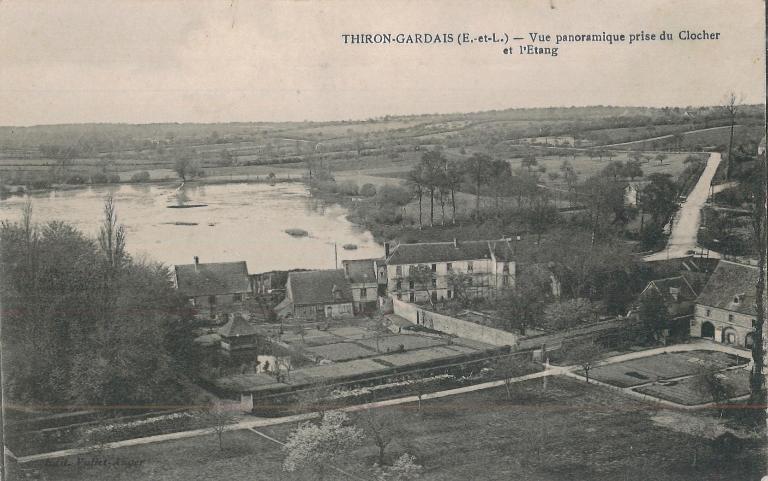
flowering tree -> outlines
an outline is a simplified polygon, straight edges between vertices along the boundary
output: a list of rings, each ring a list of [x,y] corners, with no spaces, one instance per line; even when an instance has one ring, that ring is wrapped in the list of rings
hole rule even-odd
[[[422,470],[422,466],[416,464],[416,457],[404,452],[394,463],[383,470],[378,477],[378,481],[408,481],[418,478]]]
[[[362,443],[363,433],[359,427],[349,425],[349,419],[346,413],[339,411],[329,411],[324,414],[320,425],[307,422],[303,423],[293,432],[289,436],[284,448],[286,455],[283,464],[283,471],[294,472],[306,469],[315,469],[318,479],[323,480],[326,465],[344,456]]]

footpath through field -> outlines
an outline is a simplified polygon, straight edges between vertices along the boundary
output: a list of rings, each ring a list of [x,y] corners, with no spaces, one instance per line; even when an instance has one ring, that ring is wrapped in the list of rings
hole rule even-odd
[[[200,436],[209,435],[214,431],[210,428],[192,430],[125,440],[89,447],[75,448],[26,456],[17,457],[18,463],[26,463],[92,453],[95,449],[103,450],[168,441]],[[701,340],[685,344],[673,345],[613,356],[598,363],[595,367],[666,353],[699,350],[718,351],[747,357],[749,352],[706,340]],[[276,418],[254,418],[250,416],[226,427],[226,431],[245,430],[253,430],[262,427],[305,421],[317,417],[317,413],[306,413]],[[452,389],[424,394],[420,400],[434,399],[505,386],[505,380],[498,380]],[[552,376],[563,375],[584,379],[576,372],[581,366],[548,366],[544,371],[513,378],[511,382],[515,383]],[[418,396],[413,395],[403,397],[345,407],[342,411],[349,412],[419,402]],[[640,395],[614,386],[594,381],[597,385],[604,385],[613,389],[618,389],[631,395]],[[660,403],[671,407],[686,409],[683,405],[665,401]],[[646,400],[657,402],[662,400],[645,395],[641,395]]]

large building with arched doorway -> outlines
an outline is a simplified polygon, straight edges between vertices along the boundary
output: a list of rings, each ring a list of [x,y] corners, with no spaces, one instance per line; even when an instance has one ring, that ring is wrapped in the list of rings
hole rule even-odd
[[[718,342],[744,348],[751,348],[753,339],[757,313],[755,303],[756,286],[758,278],[758,268],[751,266],[721,260],[696,301],[690,332],[692,337],[708,338]]]

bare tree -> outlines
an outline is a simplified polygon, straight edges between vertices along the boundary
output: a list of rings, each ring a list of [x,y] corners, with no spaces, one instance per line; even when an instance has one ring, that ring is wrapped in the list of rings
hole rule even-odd
[[[505,386],[507,400],[511,400],[512,396],[512,385],[514,382],[514,378],[525,374],[526,370],[524,364],[517,358],[511,355],[507,355],[496,359],[493,364],[493,367],[496,373],[501,376]]]
[[[580,344],[567,350],[567,354],[579,365],[580,365],[585,374],[586,382],[589,383],[589,373],[596,363],[603,356],[603,350],[601,346],[594,342]]]
[[[223,451],[223,433],[227,430],[229,425],[233,423],[235,419],[231,410],[227,409],[227,405],[219,401],[215,401],[210,403],[200,415],[201,420],[206,424],[210,426],[210,431],[216,435],[220,451]]]
[[[734,92],[730,92],[727,97],[723,108],[728,116],[730,125],[728,156],[726,160],[726,167],[725,172],[726,180],[730,179],[732,161],[731,163],[735,122],[736,116],[740,108],[741,100]]]
[[[394,412],[390,410],[372,409],[367,409],[357,414],[357,422],[362,428],[366,435],[371,439],[378,449],[378,463],[381,467],[386,464],[386,449],[398,434],[401,428],[399,421],[400,417]]]

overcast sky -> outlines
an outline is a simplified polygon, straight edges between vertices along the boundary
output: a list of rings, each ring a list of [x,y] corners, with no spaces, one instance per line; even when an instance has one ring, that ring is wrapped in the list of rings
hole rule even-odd
[[[522,0],[457,2],[439,1],[218,1],[0,0],[0,126],[84,122],[209,122],[358,119],[393,114],[475,111],[516,107],[589,105],[708,105],[720,103],[729,90],[741,94],[747,103],[761,103],[765,100],[764,57],[764,4],[762,0]],[[676,32],[683,30],[720,32],[720,41],[679,41],[630,45],[561,45],[558,57],[503,55],[501,46],[375,46],[343,45],[342,33],[372,33],[505,32],[526,37],[528,32],[565,33],[663,31]]]

